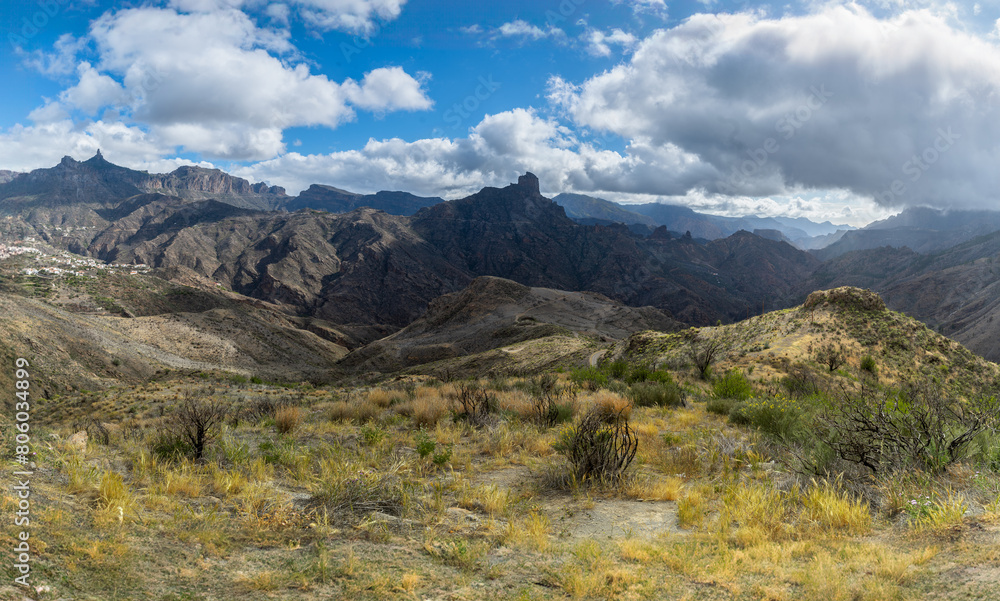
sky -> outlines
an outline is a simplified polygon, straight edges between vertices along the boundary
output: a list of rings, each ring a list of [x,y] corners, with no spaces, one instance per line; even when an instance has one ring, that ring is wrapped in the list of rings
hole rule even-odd
[[[99,149],[111,163],[158,173],[193,163],[286,188],[293,195],[316,182],[363,193],[392,189],[452,199],[512,182],[527,170],[539,175],[543,195],[576,192],[626,203],[668,202],[715,214],[805,217],[859,226],[915,205],[952,209],[999,209],[1000,173],[1000,0],[961,3],[930,0],[731,2],[720,0],[510,0],[503,2],[407,0],[29,0],[0,3],[0,169],[23,171],[55,165],[65,155],[84,161]]]

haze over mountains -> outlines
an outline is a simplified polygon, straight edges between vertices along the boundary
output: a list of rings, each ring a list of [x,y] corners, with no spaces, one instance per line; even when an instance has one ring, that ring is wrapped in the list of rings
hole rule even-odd
[[[988,358],[998,358],[1000,288],[992,260],[1000,251],[1000,213],[947,213],[917,208],[859,230],[801,219],[715,217],[668,205],[625,206],[583,195],[561,194],[551,200],[540,195],[538,179],[528,172],[506,188],[486,188],[468,197],[449,201],[394,191],[363,195],[316,184],[293,198],[281,188],[251,183],[216,170],[185,166],[169,174],[150,174],[112,165],[99,154],[86,161],[64,160],[54,167],[13,176],[0,186],[0,236],[5,243],[28,240],[111,263],[149,265],[161,278],[205,287],[219,286],[282,316],[279,327],[298,328],[352,352],[343,365],[400,366],[453,354],[471,353],[555,330],[596,335],[730,322],[799,303],[813,290],[841,285],[862,285],[882,293],[891,308],[902,310],[941,330]],[[484,308],[496,325],[480,324],[485,330],[433,316],[455,303]],[[426,324],[441,322],[456,340],[438,339]],[[511,281],[514,288],[483,284],[482,275]],[[372,348],[363,347],[403,328],[407,329]],[[498,290],[517,299],[493,298]],[[585,290],[601,297],[572,296]],[[515,317],[536,315],[530,323]]]

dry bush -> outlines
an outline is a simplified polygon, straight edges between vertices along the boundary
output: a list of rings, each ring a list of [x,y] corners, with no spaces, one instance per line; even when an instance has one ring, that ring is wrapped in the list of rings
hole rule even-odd
[[[376,418],[383,413],[383,408],[366,398],[353,407],[354,418],[357,423],[361,424],[366,423]]]
[[[846,363],[846,353],[842,345],[835,345],[831,342],[822,346],[817,349],[815,356],[817,362],[826,366],[831,373],[835,371]]]
[[[171,417],[169,428],[190,446],[192,456],[196,460],[200,460],[203,456],[205,448],[213,441],[220,427],[225,421],[229,414],[229,405],[217,397],[197,398],[191,395],[186,395],[178,408]]]
[[[534,407],[533,399],[527,392],[517,389],[513,389],[496,393],[497,401],[499,409],[515,414],[519,419],[528,420],[532,418]]]
[[[617,485],[634,458],[638,447],[638,439],[633,428],[629,424],[627,412],[632,408],[628,404],[616,411],[609,411],[607,404],[594,406],[575,426],[563,431],[557,444],[557,450],[564,454],[570,462],[577,481],[595,480]]]
[[[279,398],[269,395],[260,395],[250,399],[242,400],[243,410],[242,418],[250,422],[259,422],[265,419],[274,417],[281,403]]]
[[[302,409],[296,406],[290,406],[286,405],[277,409],[274,419],[277,430],[280,434],[288,434],[294,431],[303,421],[303,413]]]
[[[590,396],[591,410],[607,416],[621,416],[627,420],[631,415],[632,405],[630,400],[614,392],[607,390],[600,390]]]
[[[358,517],[364,514],[377,511],[400,517],[412,501],[411,487],[400,476],[403,464],[395,464],[378,469],[374,469],[337,458],[331,458],[322,461],[320,465],[320,476],[313,488],[312,501],[315,508],[325,507],[331,516],[337,516],[343,518]]]
[[[478,427],[492,424],[496,422],[497,401],[495,395],[478,384],[462,384],[458,388],[456,401],[459,407],[459,414],[470,424]]]
[[[426,397],[414,399],[412,420],[416,425],[428,428],[436,426],[448,413],[448,409],[446,401],[441,398]]]
[[[393,409],[398,413],[409,417],[417,427],[432,428],[436,426],[438,422],[448,414],[448,400],[442,396],[441,390],[443,387],[438,388],[432,387],[417,387],[414,392],[414,398],[398,404]]]
[[[389,407],[393,400],[394,396],[390,391],[383,388],[376,388],[368,391],[367,396],[367,401],[375,406],[383,409]]]
[[[331,421],[347,421],[353,419],[354,415],[354,412],[351,406],[347,401],[341,400],[332,402],[328,414]]]
[[[994,431],[1000,423],[1000,401],[994,396],[982,396],[968,400],[952,397],[946,390],[927,384],[909,385],[899,389],[891,389],[874,385],[864,378],[859,393],[844,391],[839,402],[832,404],[820,417],[822,440],[844,460],[867,467],[875,474],[915,468],[939,472],[964,457],[971,442],[981,433]]]

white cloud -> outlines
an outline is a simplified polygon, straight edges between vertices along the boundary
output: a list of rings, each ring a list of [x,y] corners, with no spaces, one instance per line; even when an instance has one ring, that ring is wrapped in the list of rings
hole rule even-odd
[[[52,52],[45,52],[39,49],[29,53],[18,47],[17,52],[23,56],[23,65],[50,77],[58,77],[68,75],[74,72],[76,68],[76,55],[83,50],[87,43],[85,38],[77,38],[70,34],[63,34],[54,43]]]
[[[384,21],[393,20],[399,16],[407,0],[293,0],[306,22],[316,27],[327,30],[339,30],[358,33],[370,34],[377,26],[376,20],[380,19]]]
[[[378,68],[365,75],[360,85],[349,79],[343,85],[350,103],[361,108],[377,110],[429,110],[433,104],[421,88],[421,82],[407,74],[401,67]],[[424,73],[422,77],[427,78],[429,74]]]
[[[201,12],[208,13],[226,9],[240,8],[245,4],[244,0],[170,0],[166,5],[179,11],[191,13],[196,12]]]
[[[607,33],[594,29],[585,32],[582,36],[587,45],[587,51],[594,56],[610,56],[612,52],[611,47],[612,44],[620,46],[626,50],[630,49],[637,43],[637,39],[633,34],[625,32],[620,29],[616,28]]]
[[[533,40],[537,40],[549,37],[561,37],[566,34],[560,29],[552,26],[544,30],[537,26],[529,23],[523,20],[518,19],[511,22],[502,24],[497,30],[498,34],[504,37],[515,37]]]
[[[632,7],[633,11],[638,14],[645,13],[652,14],[661,18],[666,19],[668,12],[668,7],[665,0],[613,0],[613,4],[624,4]]]
[[[639,45],[630,61],[576,85],[553,78],[548,98],[562,106],[576,125],[614,133],[651,155],[659,148],[695,157],[678,172],[665,171],[660,183],[650,182],[650,194],[683,184],[712,193],[757,196],[788,194],[790,190],[847,190],[856,195],[876,198],[886,206],[914,205],[995,207],[996,190],[1000,188],[1000,172],[994,168],[1000,156],[1000,48],[950,26],[942,17],[928,11],[909,11],[892,18],[887,25],[856,6],[829,6],[814,14],[773,19],[747,14],[693,17],[674,29],[656,32]],[[696,169],[706,178],[691,182]]]
[[[78,65],[79,80],[77,84],[61,92],[59,97],[61,102],[79,109],[88,114],[94,114],[104,107],[122,104],[126,99],[126,94],[123,86],[109,76],[100,73],[87,62],[83,62]]]
[[[164,9],[144,8],[108,13],[93,23],[90,33],[101,57],[96,67],[81,66],[79,83],[59,96],[62,102],[92,114],[105,105],[120,109],[169,145],[215,157],[251,160],[269,158],[284,151],[282,130],[295,126],[336,126],[355,117],[353,106],[372,111],[424,110],[432,104],[421,88],[421,83],[398,67],[374,69],[359,83],[348,79],[343,85],[311,72],[305,64],[294,62],[295,51],[284,32],[258,28],[245,13],[230,8],[186,14]]]
[[[37,125],[42,125],[70,119],[69,114],[64,106],[59,102],[46,99],[45,104],[35,109],[29,113],[28,118]]]
[[[118,164],[135,168],[149,168],[142,165],[167,165],[161,157],[167,154],[172,154],[174,149],[161,143],[139,128],[127,126],[123,124],[98,121],[82,126],[76,125],[71,120],[66,119],[28,126],[18,125],[0,133],[0,165],[7,169],[22,171],[55,165],[65,154],[80,159],[91,158],[99,148],[107,159]]]
[[[244,168],[239,173],[245,177],[276,182],[292,191],[300,190],[312,183],[326,183],[364,192],[397,189],[433,195],[445,194],[462,195],[476,191],[484,185],[503,185],[525,171],[532,171],[541,178],[544,190],[554,193],[571,190],[582,191],[613,190],[625,192],[640,191],[662,178],[664,172],[681,170],[694,159],[675,149],[633,146],[626,156],[579,140],[565,127],[553,120],[542,118],[533,110],[515,109],[486,117],[471,130],[469,137],[457,139],[435,138],[407,142],[400,139],[371,140],[361,149],[322,155],[307,156],[291,153]],[[683,184],[672,188],[673,192],[683,193]],[[698,177],[695,165],[691,178]]]
[[[265,13],[275,22],[287,26],[289,22],[290,13],[290,9],[288,5],[283,3],[273,3],[266,6]]]

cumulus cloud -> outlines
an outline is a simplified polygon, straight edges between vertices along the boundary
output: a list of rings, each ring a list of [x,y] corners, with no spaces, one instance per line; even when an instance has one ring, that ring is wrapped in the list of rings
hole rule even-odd
[[[694,16],[675,28],[657,32],[641,42],[628,62],[578,84],[554,78],[548,95],[578,126],[614,133],[650,153],[660,148],[696,157],[676,172],[664,171],[660,188],[676,188],[679,182],[690,182],[695,169],[709,176],[691,185],[710,194],[761,196],[786,194],[794,190],[845,190],[890,206],[914,205],[995,207],[995,192],[1000,186],[1000,171],[996,170],[1000,136],[1000,48],[950,26],[942,17],[925,10],[903,12],[886,23],[853,5],[826,7],[814,14],[770,19],[751,14]]]
[[[357,33],[370,33],[377,27],[376,20],[388,21],[398,18],[407,0],[292,0],[298,6],[300,13],[306,22],[318,28],[329,30],[339,30]]]
[[[518,19],[514,21],[502,24],[497,31],[500,36],[507,37],[513,37],[532,40],[537,40],[549,37],[560,37],[565,35],[561,29],[551,26],[544,30],[537,26],[529,23],[523,20]]]
[[[109,76],[100,73],[87,62],[83,62],[78,65],[79,80],[77,84],[61,92],[59,97],[61,102],[80,109],[86,113],[93,114],[102,108],[111,105],[117,105],[125,102],[126,96],[123,86]]]
[[[189,12],[152,8],[129,9],[103,15],[92,24],[89,34],[100,58],[96,63],[82,62],[77,65],[77,83],[59,94],[58,105],[49,103],[33,112],[34,121],[59,121],[67,111],[77,110],[89,116],[110,108],[142,126],[166,148],[180,148],[214,157],[241,160],[267,159],[284,151],[283,130],[295,126],[324,126],[332,128],[355,118],[355,108],[372,111],[427,110],[433,105],[421,86],[430,75],[411,76],[399,67],[377,68],[366,74],[360,82],[349,79],[340,84],[310,71],[306,65],[295,60],[296,52],[285,32],[257,27],[245,13],[212,0],[179,0],[175,4]]]
[[[587,45],[587,51],[594,56],[610,56],[612,52],[611,45],[618,45],[625,49],[629,49],[637,43],[637,39],[633,34],[625,32],[620,29],[616,28],[607,33],[594,29],[585,32],[582,37]]]
[[[360,84],[348,79],[343,85],[347,96],[352,104],[361,108],[376,110],[425,110],[431,108],[433,104],[422,89],[422,82],[412,77],[399,67],[376,69],[366,74]],[[430,76],[426,72],[418,75],[424,80]]]
[[[86,39],[76,37],[71,34],[63,34],[55,41],[52,52],[46,52],[42,50],[35,50],[29,53],[19,47],[17,51],[23,58],[23,64],[29,68],[49,77],[58,77],[72,74],[77,66],[77,54],[83,50],[86,45]]]
[[[363,192],[397,189],[432,195],[463,195],[476,191],[484,185],[504,185],[526,170],[536,173],[542,181],[543,189],[553,194],[563,191],[589,191],[610,190],[633,192],[644,190],[663,177],[663,170],[688,170],[689,176],[668,190],[681,195],[703,173],[685,166],[695,159],[675,148],[651,148],[633,145],[624,155],[578,139],[573,132],[555,120],[542,117],[531,109],[514,109],[486,117],[471,130],[468,137],[459,139],[435,138],[409,142],[399,139],[371,140],[361,149],[307,157],[294,152],[244,168],[240,172],[244,177],[273,181],[293,191],[300,190],[312,183],[325,183]]]

